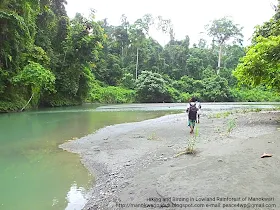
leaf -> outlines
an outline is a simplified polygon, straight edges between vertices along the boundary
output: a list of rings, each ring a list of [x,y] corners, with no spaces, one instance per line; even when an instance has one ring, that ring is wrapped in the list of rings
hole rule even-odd
[[[261,158],[272,157],[274,155],[265,153],[261,156]]]

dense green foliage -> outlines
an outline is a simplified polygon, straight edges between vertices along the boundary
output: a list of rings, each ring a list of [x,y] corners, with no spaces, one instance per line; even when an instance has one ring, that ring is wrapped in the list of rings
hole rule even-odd
[[[124,14],[121,18],[121,25],[115,26],[110,25],[107,20],[95,21],[95,15],[93,10],[90,19],[78,14],[70,21],[65,10],[65,0],[45,0],[41,1],[25,0],[20,1],[10,0],[4,0],[0,6],[0,112],[15,111],[20,110],[26,107],[75,105],[85,102],[113,103],[152,102],[186,102],[193,95],[198,97],[202,101],[271,101],[279,100],[280,74],[279,69],[279,48],[280,44],[279,33],[279,8],[272,20],[257,27],[253,37],[253,45],[246,49],[240,44],[242,36],[240,27],[227,18],[222,18],[211,22],[207,28],[208,34],[213,37],[213,42],[209,44],[202,39],[191,47],[189,36],[182,40],[175,40],[173,28],[171,21],[162,17],[154,17],[148,14],[130,24]],[[170,35],[170,42],[163,47],[149,35],[152,27]],[[238,42],[227,44],[234,37]],[[258,86],[252,90],[250,85]],[[245,84],[240,84],[239,80]]]
[[[0,12],[0,36],[1,40],[0,45],[0,100],[2,105],[0,111],[13,110],[19,110],[19,100],[21,105],[32,99],[31,103],[33,108],[39,105],[47,105],[56,106],[77,104],[81,103],[87,98],[92,86],[93,77],[93,73],[98,57],[102,50],[106,35],[100,25],[92,19],[86,19],[78,14],[74,19],[70,21],[66,13],[64,0],[37,1],[29,0],[16,1],[11,0],[1,1]]]
[[[107,87],[95,87],[91,93],[87,101],[87,102],[96,103],[112,103],[110,104],[119,103],[131,103],[135,101],[135,91],[132,90],[128,90],[120,87],[109,86]]]
[[[258,26],[254,34],[253,41],[253,45],[249,47],[246,52],[246,56],[243,57],[234,74],[239,80],[240,84],[244,84],[252,86],[264,85],[268,88],[274,89],[279,92],[280,90],[280,0],[276,12],[274,16],[269,22],[265,22],[262,26]]]
[[[266,85],[268,87],[273,87],[280,91],[280,36],[270,36],[269,38],[265,38],[260,36],[256,39],[257,43],[249,48],[247,52],[245,57],[242,58],[241,62],[238,66],[236,70],[235,74],[240,81],[245,84],[253,85],[254,86],[262,84]]]

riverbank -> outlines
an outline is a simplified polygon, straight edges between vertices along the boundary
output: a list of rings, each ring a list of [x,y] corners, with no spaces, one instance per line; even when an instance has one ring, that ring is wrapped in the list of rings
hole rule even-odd
[[[238,204],[237,198],[243,199],[247,197],[260,198],[274,198],[274,201],[256,202],[251,200],[249,203],[257,204],[258,203],[271,204],[271,208],[260,208],[264,209],[275,209],[272,205],[280,206],[280,190],[279,186],[280,176],[279,164],[280,160],[279,142],[280,132],[276,129],[279,127],[280,112],[271,112],[246,113],[238,113],[222,118],[211,117],[205,113],[202,117],[198,129],[199,134],[196,145],[197,151],[196,155],[187,155],[175,156],[186,149],[188,142],[192,137],[187,126],[187,117],[185,113],[165,116],[160,118],[134,123],[121,124],[103,128],[92,134],[75,141],[68,142],[60,146],[64,149],[79,154],[82,162],[90,172],[96,176],[96,181],[90,193],[90,199],[84,209],[145,209],[142,207],[137,208],[131,204],[164,204],[171,206],[187,204],[217,204],[223,205]],[[205,200],[205,198],[214,198],[217,197],[234,197],[235,201],[216,201]],[[227,133],[229,121],[235,121],[237,126],[228,137]],[[268,158],[260,158],[264,152],[274,154]],[[121,208],[119,204],[127,204],[131,207]],[[200,209],[201,208],[188,207],[188,209]],[[179,208],[164,208],[166,209],[181,209]],[[240,209],[232,207],[228,209]],[[175,198],[183,198],[179,200]]]

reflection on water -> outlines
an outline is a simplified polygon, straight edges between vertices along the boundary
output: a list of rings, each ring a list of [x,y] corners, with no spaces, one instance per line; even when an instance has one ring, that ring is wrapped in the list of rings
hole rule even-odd
[[[68,204],[65,210],[75,210],[82,209],[85,205],[87,201],[86,196],[86,190],[82,187],[78,188],[76,183],[72,185],[69,192],[67,194],[67,198]]]

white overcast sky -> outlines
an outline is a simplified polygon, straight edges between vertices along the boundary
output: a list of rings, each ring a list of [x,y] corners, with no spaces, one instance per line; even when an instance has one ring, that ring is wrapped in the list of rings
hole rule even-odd
[[[245,45],[249,44],[248,39],[250,39],[256,25],[259,25],[268,20],[273,16],[274,12],[271,6],[271,3],[277,4],[277,0],[137,0],[67,0],[66,10],[71,19],[78,12],[88,16],[91,8],[96,10],[96,19],[99,20],[107,18],[110,25],[119,25],[121,15],[124,14],[128,17],[129,22],[132,23],[137,19],[148,13],[153,15],[155,17],[159,15],[167,19],[171,19],[174,26],[175,38],[178,40],[184,39],[186,35],[190,35],[191,43],[196,42],[201,38],[207,38],[199,32],[205,32],[204,26],[214,19],[221,18],[225,16],[231,17],[234,22],[244,27],[243,32]],[[166,44],[169,40],[167,36],[155,31],[150,34],[162,44]]]

